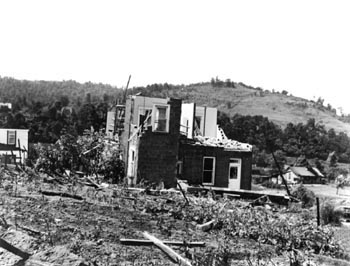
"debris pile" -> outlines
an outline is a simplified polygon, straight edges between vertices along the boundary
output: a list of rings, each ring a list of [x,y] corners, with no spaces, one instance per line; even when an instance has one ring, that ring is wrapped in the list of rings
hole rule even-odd
[[[62,265],[90,266],[115,265],[191,265],[245,265],[253,260],[283,261],[280,265],[289,265],[288,251],[291,246],[300,253],[315,250],[328,256],[336,256],[341,251],[334,241],[328,228],[317,227],[315,221],[302,219],[300,214],[280,207],[271,200],[261,198],[251,204],[235,198],[221,197],[209,192],[198,197],[190,194],[190,189],[186,189],[180,181],[183,191],[176,190],[131,188],[121,185],[112,185],[95,184],[93,177],[83,178],[84,182],[78,182],[79,178],[73,178],[74,182],[42,182],[50,176],[42,173],[33,173],[30,177],[22,172],[9,171],[5,172],[0,168],[0,242],[0,265],[43,265],[47,266]],[[267,247],[272,257],[259,257]],[[227,258],[227,264],[221,263]],[[53,175],[52,179],[61,178]]]
[[[195,142],[194,145],[201,145],[213,147],[219,147],[232,151],[242,151],[251,152],[252,150],[252,145],[246,143],[242,143],[234,140],[228,139],[221,139],[210,137],[199,136],[195,136],[194,139]]]

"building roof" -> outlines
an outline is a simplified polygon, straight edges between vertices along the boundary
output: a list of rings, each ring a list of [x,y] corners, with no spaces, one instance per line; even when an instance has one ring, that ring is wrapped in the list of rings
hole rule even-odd
[[[14,131],[29,131],[29,129],[24,129],[20,128],[22,129],[14,128],[0,128],[0,130],[7,131],[7,130]]]
[[[218,147],[226,149],[224,150],[236,151],[251,152],[252,150],[252,145],[246,143],[242,143],[234,140],[226,139],[220,139],[209,137],[198,136],[194,136],[194,139],[193,137],[194,143],[191,145],[197,145],[213,147]]]
[[[291,171],[295,173],[296,175],[301,176],[318,177],[324,177],[323,175],[317,168],[313,167],[296,167],[292,166],[294,167],[290,167]]]

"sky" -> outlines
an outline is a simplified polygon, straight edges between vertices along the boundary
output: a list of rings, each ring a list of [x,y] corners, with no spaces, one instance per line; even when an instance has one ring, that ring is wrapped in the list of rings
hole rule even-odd
[[[350,58],[350,2],[345,0],[330,1],[298,0],[289,1],[279,0],[227,0],[206,1],[186,0],[169,1],[165,0],[95,0],[1,0],[0,5],[0,76],[31,80],[75,80],[79,82],[101,82],[124,88],[131,73],[130,87],[159,83],[186,84],[208,81],[213,77],[218,77],[223,80],[227,79],[270,90],[287,91],[295,96],[316,100],[320,97],[335,108],[341,107],[344,113],[350,113],[348,101]]]

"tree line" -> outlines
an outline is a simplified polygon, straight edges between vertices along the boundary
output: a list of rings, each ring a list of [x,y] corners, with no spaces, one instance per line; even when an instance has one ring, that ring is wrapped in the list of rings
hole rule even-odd
[[[13,106],[12,110],[0,109],[0,128],[29,128],[29,141],[33,143],[41,142],[48,143],[54,143],[66,132],[76,136],[83,134],[84,130],[92,128],[96,131],[105,128],[107,111],[119,98],[122,102],[124,90],[105,84],[96,84],[89,82],[83,84],[73,81],[52,82],[48,81],[23,81],[10,78],[0,78],[0,102],[10,102]],[[350,139],[345,133],[338,133],[331,129],[327,130],[324,125],[311,119],[304,124],[300,123],[296,124],[290,123],[283,129],[264,116],[243,116],[237,114],[231,117],[224,113],[219,113],[218,119],[219,123],[229,138],[255,145],[255,154],[269,153],[272,149],[287,156],[296,157],[303,155],[309,158],[327,159],[328,154],[335,151],[340,162],[350,163]],[[185,85],[173,85],[165,83],[133,88],[128,92],[133,94],[140,93],[145,96],[156,97],[170,97],[186,99],[186,90],[182,91]],[[216,86],[220,85],[226,86],[234,83],[229,80],[222,82],[217,78],[211,80]],[[256,159],[265,157],[264,156],[255,156]]]
[[[350,163],[350,138],[343,132],[338,133],[333,129],[327,130],[322,123],[318,123],[313,119],[309,119],[305,124],[301,123],[296,124],[290,123],[283,129],[265,117],[261,116],[245,116],[237,114],[230,118],[226,113],[219,112],[218,118],[218,122],[229,138],[254,145],[256,154],[270,153],[273,150],[291,157],[305,156],[307,158],[317,158],[321,160],[326,160],[331,152],[336,152],[339,162]],[[259,162],[259,156],[255,156],[256,163],[264,164],[263,160]]]

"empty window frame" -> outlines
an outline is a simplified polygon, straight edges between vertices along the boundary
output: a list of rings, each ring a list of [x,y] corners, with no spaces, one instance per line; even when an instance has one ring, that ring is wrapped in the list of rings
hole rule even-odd
[[[169,132],[169,114],[170,106],[168,105],[155,105],[152,112],[153,116],[153,122],[152,120],[153,126],[153,131],[160,132],[165,132],[165,133]]]
[[[215,157],[203,157],[203,174],[202,181],[203,185],[214,185],[215,173]]]
[[[145,122],[145,127],[149,126],[153,123],[152,122],[151,116],[152,110],[151,108],[139,107],[138,125],[140,126],[144,124]]]
[[[10,145],[16,145],[16,131],[8,130],[7,133],[7,144]]]

